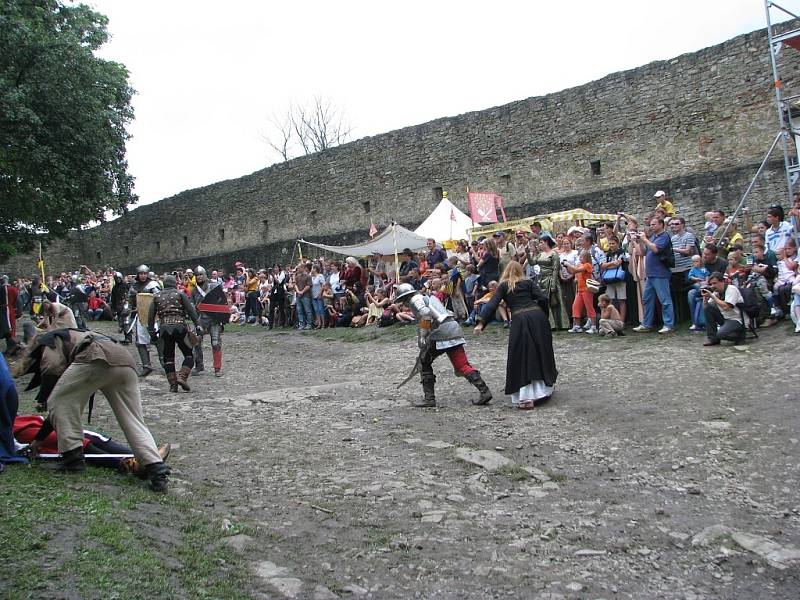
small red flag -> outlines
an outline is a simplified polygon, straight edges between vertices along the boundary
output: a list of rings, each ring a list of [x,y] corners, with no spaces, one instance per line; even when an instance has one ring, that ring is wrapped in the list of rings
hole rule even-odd
[[[377,228],[374,223],[372,221],[369,230],[369,235],[370,237],[374,237],[377,233],[378,232]]]

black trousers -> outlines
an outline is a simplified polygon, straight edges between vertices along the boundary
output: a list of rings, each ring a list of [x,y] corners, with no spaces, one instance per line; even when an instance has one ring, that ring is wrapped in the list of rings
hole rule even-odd
[[[720,310],[715,304],[708,302],[704,308],[704,312],[706,324],[706,332],[708,339],[713,341],[726,340],[736,342],[741,342],[745,337],[745,330],[742,324],[738,321],[730,319],[725,319]]]
[[[160,333],[160,339],[163,344],[163,355],[164,357],[163,366],[166,373],[172,373],[176,371],[175,364],[175,347],[178,346],[184,356],[182,366],[192,368],[194,364],[193,352],[191,347],[186,344],[185,339],[187,332],[186,327],[176,327]]]

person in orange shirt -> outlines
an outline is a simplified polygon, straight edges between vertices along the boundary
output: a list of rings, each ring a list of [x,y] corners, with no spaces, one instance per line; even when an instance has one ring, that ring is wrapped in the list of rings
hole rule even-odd
[[[564,262],[563,266],[576,276],[577,290],[574,302],[572,307],[573,321],[573,328],[568,331],[572,333],[577,333],[585,331],[590,334],[598,333],[595,323],[596,314],[593,303],[593,295],[588,289],[586,281],[592,277],[592,271],[591,256],[588,251],[580,254],[580,263],[577,267]],[[580,322],[585,308],[587,319],[587,325],[582,329]]]

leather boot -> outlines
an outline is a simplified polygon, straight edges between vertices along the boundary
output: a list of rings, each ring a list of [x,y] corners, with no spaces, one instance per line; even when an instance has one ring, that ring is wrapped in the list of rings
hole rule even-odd
[[[149,486],[151,490],[158,492],[166,492],[169,481],[170,468],[163,462],[159,462],[146,465],[145,470],[146,476],[149,481]]]
[[[212,348],[213,361],[214,371],[215,376],[219,377],[222,376],[222,353],[221,348]]]
[[[481,377],[480,373],[476,370],[466,375],[466,379],[479,390],[480,394],[479,398],[472,400],[472,405],[484,405],[488,403],[492,400],[492,394],[488,387]]]
[[[146,377],[154,371],[151,365],[149,352],[146,345],[137,344],[137,350],[139,354],[142,365],[142,371],[141,375],[143,378]]]
[[[421,381],[423,389],[423,398],[415,400],[412,404],[416,407],[436,407],[435,394],[435,383],[436,379],[435,375],[431,373],[432,374],[422,374]]]
[[[172,372],[166,373],[166,377],[168,381],[169,385],[170,392],[178,392],[178,375],[174,371]]]
[[[136,458],[132,457],[129,458],[121,459],[118,465],[118,471],[123,474],[127,474],[129,473],[143,479],[147,477],[146,470],[141,467]],[[158,448],[158,455],[165,461],[169,455],[171,450],[171,444],[167,443],[159,447]]]
[[[191,389],[187,382],[187,380],[191,372],[191,367],[182,366],[177,376],[177,383],[183,390],[188,391]]]
[[[77,448],[63,453],[62,460],[57,463],[44,465],[47,468],[58,472],[67,473],[78,473],[86,471],[86,465],[82,446]]]
[[[195,364],[194,369],[194,373],[196,374],[204,371],[204,358],[202,346],[202,338],[200,338],[201,341],[193,348],[194,362]]]

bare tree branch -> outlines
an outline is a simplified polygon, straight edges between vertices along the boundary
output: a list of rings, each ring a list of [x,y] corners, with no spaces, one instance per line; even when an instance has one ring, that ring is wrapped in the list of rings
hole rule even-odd
[[[348,141],[352,130],[345,120],[344,113],[334,105],[332,100],[316,95],[310,104],[291,104],[285,116],[281,119],[274,116],[270,120],[273,131],[269,134],[261,134],[262,141],[279,154],[284,161],[299,155],[306,155],[328,149]]]

